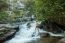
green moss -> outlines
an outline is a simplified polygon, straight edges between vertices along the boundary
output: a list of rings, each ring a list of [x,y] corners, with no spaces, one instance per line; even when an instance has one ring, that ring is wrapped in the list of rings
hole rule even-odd
[[[2,11],[1,13],[0,11],[0,21],[6,21],[7,20],[8,14],[7,13]]]

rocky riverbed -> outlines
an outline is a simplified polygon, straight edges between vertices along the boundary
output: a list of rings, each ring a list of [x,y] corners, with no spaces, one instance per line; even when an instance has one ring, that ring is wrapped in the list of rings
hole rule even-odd
[[[43,30],[45,30],[45,32],[41,33],[41,38],[38,40],[34,42],[36,43],[65,43],[65,37],[64,33],[65,35],[63,28],[61,28],[56,24],[53,22],[46,22],[44,23],[43,21],[42,23],[37,25],[37,28],[39,28]]]
[[[51,31],[46,31],[48,30],[44,31],[40,33],[39,33],[41,38],[38,39],[34,41],[28,42],[31,43],[59,43],[63,42],[64,43],[65,39],[64,38],[64,34],[56,34]],[[0,43],[4,43],[3,42],[13,38],[15,34],[19,29],[20,28],[16,25],[15,27],[15,25],[5,24],[0,24]],[[42,30],[44,29],[43,27]],[[23,27],[22,26],[22,28],[23,28]],[[40,29],[41,29],[41,28],[40,27]],[[40,32],[40,31],[39,30],[39,32]],[[21,37],[20,36],[20,38],[21,38]]]
[[[14,37],[15,33],[17,32],[19,28],[17,26],[13,26],[9,24],[0,24],[0,43],[2,43],[7,40],[12,39],[10,38]]]

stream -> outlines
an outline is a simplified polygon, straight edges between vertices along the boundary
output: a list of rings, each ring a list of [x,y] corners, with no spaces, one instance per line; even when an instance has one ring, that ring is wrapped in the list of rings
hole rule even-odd
[[[15,34],[15,37],[3,43],[36,43],[35,41],[37,40],[40,39],[40,34],[39,33],[44,33],[45,32],[46,33],[46,31],[43,31],[42,29],[38,29],[38,28],[36,28],[36,24],[38,24],[36,23],[36,20],[33,20],[31,21],[31,20],[27,21],[23,23],[23,22],[21,22],[22,24],[19,24],[19,31]],[[20,1],[17,1],[17,3],[15,7],[17,7],[18,10],[19,8],[24,8],[25,5],[22,4]],[[10,0],[10,3],[11,4],[9,8],[10,11],[9,13],[11,15],[11,12],[12,12],[13,7],[14,6],[12,2],[13,2],[13,0]],[[51,34],[51,36],[62,36],[62,35],[55,35],[55,34],[49,32],[49,34]],[[31,18],[29,18],[30,20]],[[40,30],[38,31],[38,30]],[[32,17],[32,16],[31,16]],[[23,17],[24,18],[24,17]],[[34,41],[34,42],[33,41]],[[38,42],[37,43],[38,43]]]
[[[24,43],[31,42],[33,39],[34,41],[39,38],[40,38],[38,30],[36,30],[36,21],[34,20],[30,21],[30,20],[26,22],[20,22],[23,24],[19,24],[19,30],[15,35],[15,37],[10,40],[9,40],[3,43]],[[10,16],[13,10],[13,8],[21,9],[22,8],[23,9],[25,5],[19,1],[21,1],[22,0],[18,0],[14,6],[13,0],[11,0],[9,2],[10,6],[9,6],[8,10],[9,12],[8,13]],[[26,16],[24,16],[23,19],[23,21],[25,17],[26,18]],[[28,17],[27,17],[27,18],[32,19]],[[21,21],[22,21],[22,20],[21,19]]]
[[[29,42],[33,40],[35,40],[39,38],[40,38],[40,37],[37,30],[35,30],[36,26],[36,21],[33,21],[29,24],[32,26],[28,27],[27,24],[30,22],[27,22],[21,25],[19,25],[19,29],[21,29],[16,33],[15,37],[10,40],[9,40],[4,43],[25,43]]]

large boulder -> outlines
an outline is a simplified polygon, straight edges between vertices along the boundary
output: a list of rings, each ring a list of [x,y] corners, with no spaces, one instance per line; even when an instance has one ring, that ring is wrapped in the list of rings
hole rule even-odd
[[[58,33],[63,33],[64,30],[60,27],[57,23],[49,21],[44,21],[46,22],[43,22],[39,25],[35,26],[38,28],[45,30],[49,32]]]
[[[7,27],[6,25],[4,26],[5,25],[1,25],[0,28],[0,43],[2,43],[7,40],[12,39],[10,38],[14,37],[15,33],[18,31],[19,27],[15,27],[14,25],[14,28],[12,28],[13,26],[8,27],[10,26]]]

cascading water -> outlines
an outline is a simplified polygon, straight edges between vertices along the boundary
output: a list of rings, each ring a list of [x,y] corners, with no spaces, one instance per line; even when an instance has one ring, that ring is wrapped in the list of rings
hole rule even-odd
[[[40,29],[36,28],[36,21],[35,20],[29,20],[30,19],[32,18],[31,17],[34,18],[34,16],[31,16],[30,18],[29,18],[29,17],[25,18],[27,16],[24,15],[23,19],[29,19],[25,22],[22,22],[22,24],[19,24],[19,30],[15,35],[15,37],[10,40],[9,40],[3,43],[26,43],[30,42],[31,43],[36,43],[31,41],[35,41],[39,38],[40,38],[39,32],[40,33],[48,33],[52,35],[53,37],[54,35],[55,34],[48,32],[44,31]],[[13,0],[10,0],[10,5],[11,3],[9,11],[12,11],[9,13],[10,15],[13,10],[13,8],[16,7],[17,9],[24,8],[25,4],[24,6],[20,1],[20,0],[17,1],[17,5],[16,3],[15,6],[12,4]],[[39,30],[39,31],[38,32],[38,30]],[[57,35],[56,34],[56,36],[57,36]],[[58,36],[59,36],[59,35],[58,34]],[[61,35],[60,34],[60,36],[61,36]],[[13,7],[13,6],[14,6],[14,7]]]
[[[10,40],[9,40],[3,43],[25,43],[29,42],[33,40],[37,40],[36,39],[41,37],[38,35],[38,31],[36,29],[36,21],[35,20],[31,21],[31,20],[24,23],[22,22],[23,23],[19,25],[19,30],[15,35],[15,37]],[[21,3],[19,2],[21,1],[17,1],[17,3],[15,7],[17,7],[19,10],[19,8],[23,8],[24,5]],[[9,11],[10,11],[10,8],[12,12],[13,8],[13,5],[11,1],[12,1],[14,0],[10,0],[10,4],[11,4]],[[32,16],[33,19],[35,17]],[[31,19],[31,18],[27,17],[30,19]],[[29,26],[28,27],[28,25],[29,25]]]
[[[10,40],[5,42],[6,43],[25,43],[29,42],[33,40],[37,40],[36,39],[41,37],[39,36],[38,35],[38,31],[35,30],[36,26],[36,21],[33,21],[33,22],[29,24],[31,25],[29,29],[27,25],[29,22],[27,22],[19,26],[19,30],[20,28],[19,32],[16,33],[15,37]]]

